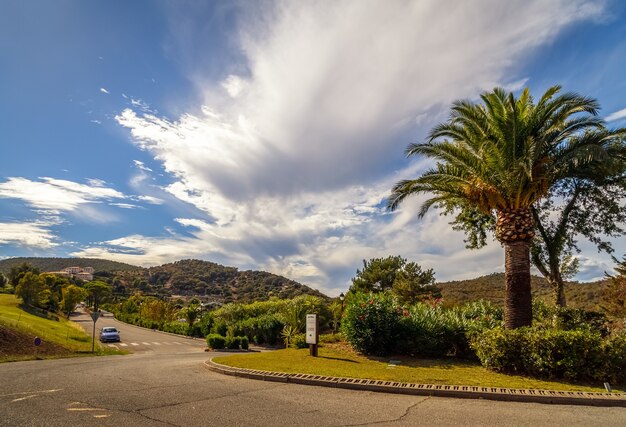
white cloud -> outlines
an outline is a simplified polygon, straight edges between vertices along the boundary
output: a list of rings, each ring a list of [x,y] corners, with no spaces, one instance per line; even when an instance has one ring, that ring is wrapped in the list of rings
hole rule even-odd
[[[110,94],[110,92],[105,88],[101,87],[100,90],[101,93]]]
[[[56,213],[64,211],[75,211],[81,206],[103,200],[120,199],[127,198],[124,194],[114,189],[102,186],[105,181],[91,179],[89,184],[82,184],[70,181],[44,177],[39,181],[32,181],[28,179],[19,177],[10,177],[7,181],[0,183],[0,198],[10,198],[22,200],[31,207]]]
[[[157,116],[144,102],[130,101],[139,111],[128,108],[115,117],[119,124],[129,130],[137,146],[151,154],[175,180],[166,191],[205,212],[206,220],[178,219],[191,235],[158,239],[134,235],[114,242],[131,250],[115,254],[154,264],[186,256],[231,260],[231,265],[263,267],[327,290],[344,286],[363,258],[399,254],[435,268],[439,279],[468,277],[502,267],[501,250],[496,244],[477,254],[464,250],[461,235],[450,231],[447,220],[434,214],[421,222],[415,219],[416,206],[409,201],[398,214],[388,215],[381,210],[381,203],[395,181],[412,176],[425,166],[420,163],[398,163],[408,142],[417,139],[446,113],[448,104],[455,99],[476,96],[479,91],[499,84],[513,90],[526,84],[526,78],[514,72],[534,48],[550,42],[568,24],[600,15],[603,4],[580,1],[516,1],[500,2],[387,1],[285,2],[246,8],[250,19],[241,19],[240,42],[248,75],[244,78],[229,73],[226,78],[208,85],[200,70],[189,70],[205,97],[199,113],[182,114],[176,121]],[[106,250],[106,245],[81,252],[84,256]]]
[[[15,245],[41,249],[49,249],[59,245],[56,243],[57,237],[51,231],[49,227],[54,224],[53,222],[39,221],[38,222],[12,223],[0,223],[0,245]]]
[[[153,172],[151,171],[153,170],[148,167],[142,162],[138,160],[133,160],[134,163],[137,168],[144,171]]]
[[[609,122],[614,121],[621,119],[626,118],[626,108],[623,109],[615,112],[608,115],[605,119],[605,121]]]

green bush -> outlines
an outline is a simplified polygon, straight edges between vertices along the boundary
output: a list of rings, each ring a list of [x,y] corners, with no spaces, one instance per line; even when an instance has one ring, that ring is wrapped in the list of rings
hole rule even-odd
[[[246,350],[250,349],[249,348],[249,340],[247,336],[238,337],[240,338],[240,341],[241,349]]]
[[[365,354],[384,355],[394,352],[400,330],[400,314],[395,296],[389,292],[382,292],[378,293],[356,293],[350,298],[350,302],[344,313],[344,317],[341,326],[342,333],[353,348]]]
[[[309,346],[306,342],[306,335],[303,333],[299,334],[297,334],[292,337],[292,340],[290,344],[290,347],[298,349],[306,348]]]
[[[531,328],[523,328],[512,330],[497,329],[487,330],[474,336],[472,345],[483,366],[496,371],[521,374],[547,378],[559,378],[589,380],[603,376],[608,366],[614,362],[608,363],[600,333],[584,329],[570,330]]]
[[[606,339],[603,346],[603,354],[605,355],[604,368],[597,379],[603,381],[608,381],[613,383],[625,385],[626,383],[626,334],[621,334],[616,336]]]
[[[240,349],[241,341],[241,337],[237,336],[227,336],[225,340],[225,345],[227,349]]]
[[[207,345],[212,349],[224,349],[226,344],[226,339],[224,336],[217,334],[210,334],[206,336]]]

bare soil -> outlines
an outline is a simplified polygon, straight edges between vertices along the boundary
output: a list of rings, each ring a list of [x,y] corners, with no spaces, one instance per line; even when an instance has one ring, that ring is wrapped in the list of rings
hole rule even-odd
[[[42,340],[41,345],[37,347],[34,343],[36,336],[0,325],[0,359],[15,356],[32,356],[38,357],[61,356],[71,354],[71,351],[59,345]]]

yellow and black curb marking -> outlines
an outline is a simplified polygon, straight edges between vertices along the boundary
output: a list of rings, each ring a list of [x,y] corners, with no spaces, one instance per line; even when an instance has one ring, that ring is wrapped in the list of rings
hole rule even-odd
[[[626,394],[616,393],[602,393],[523,389],[514,389],[490,387],[443,385],[405,383],[375,380],[323,376],[308,374],[290,374],[231,367],[208,360],[203,364],[211,371],[233,376],[268,381],[320,386],[369,391],[413,395],[461,398],[553,404],[597,406],[610,407],[626,407]]]

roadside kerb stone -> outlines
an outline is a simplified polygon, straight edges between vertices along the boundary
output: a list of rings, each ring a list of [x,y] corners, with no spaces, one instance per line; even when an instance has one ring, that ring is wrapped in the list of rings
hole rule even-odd
[[[291,374],[232,367],[216,363],[210,359],[204,362],[205,367],[211,371],[227,375],[259,380],[341,388],[355,390],[414,395],[475,399],[553,404],[598,406],[609,407],[626,407],[626,394],[560,391],[532,389],[513,389],[494,387],[464,386],[403,383],[390,381],[323,376],[310,374]]]

